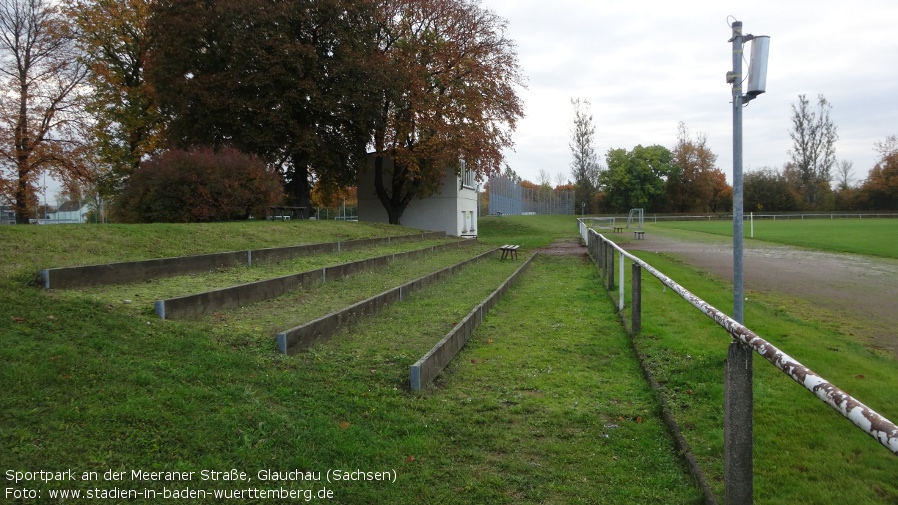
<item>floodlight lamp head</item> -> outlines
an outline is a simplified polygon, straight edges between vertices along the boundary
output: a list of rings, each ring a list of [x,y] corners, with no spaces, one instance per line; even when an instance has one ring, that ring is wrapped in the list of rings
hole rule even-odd
[[[766,78],[770,36],[751,36],[752,47],[751,52],[751,57],[749,65],[747,90],[744,98],[744,102],[748,102],[766,91]]]

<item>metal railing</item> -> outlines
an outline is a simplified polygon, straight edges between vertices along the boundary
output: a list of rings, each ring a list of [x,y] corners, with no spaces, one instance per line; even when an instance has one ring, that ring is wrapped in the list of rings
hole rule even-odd
[[[631,294],[631,331],[634,335],[641,332],[641,270],[645,270],[727,331],[731,337],[747,346],[775,366],[893,453],[898,455],[898,426],[785,353],[744,326],[690,292],[674,281],[642,260],[628,253],[612,241],[586,226],[583,220],[579,220],[580,234],[597,266],[601,270],[608,289],[614,288],[614,253],[618,252],[619,280],[618,311],[624,309],[624,261],[631,260],[633,267]]]
[[[835,220],[864,219],[898,219],[898,213],[890,212],[788,212],[773,213],[748,212],[743,215],[743,219],[747,221],[751,219],[766,220],[801,220],[822,219]],[[733,217],[732,213],[708,213],[706,214],[656,214],[646,215],[645,219],[655,223],[673,221],[732,221]],[[612,217],[626,217],[626,215],[619,214]]]

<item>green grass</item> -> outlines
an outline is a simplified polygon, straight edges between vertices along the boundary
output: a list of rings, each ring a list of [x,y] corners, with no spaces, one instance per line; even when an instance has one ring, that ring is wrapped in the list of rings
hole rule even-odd
[[[0,468],[19,470],[132,471],[245,470],[254,481],[169,483],[168,488],[243,489],[249,488],[330,489],[339,503],[696,503],[699,496],[656,416],[656,405],[635,364],[626,339],[603,300],[591,267],[578,257],[539,259],[436,384],[417,394],[408,389],[409,367],[521,263],[486,259],[303,354],[287,357],[274,352],[273,331],[440,266],[457,261],[460,251],[441,253],[195,321],[160,321],[152,315],[149,301],[160,294],[283,272],[246,269],[98,289],[46,292],[29,283],[40,268],[409,233],[406,229],[350,223],[305,222],[178,226],[0,228],[5,262],[0,269],[0,384]],[[263,469],[325,472],[330,469],[396,472],[397,482],[259,483],[256,472]],[[530,218],[521,227],[520,243],[535,247],[561,236],[575,238],[575,220]],[[51,488],[162,488],[162,482],[101,481],[25,486],[41,489],[44,504]],[[482,240],[494,243],[517,238],[502,226],[503,235]],[[306,262],[285,267],[306,270]],[[245,503],[267,503],[273,500],[241,500]]]
[[[0,227],[0,385],[0,466],[4,470],[157,471],[243,470],[254,482],[189,482],[193,489],[303,488],[332,490],[337,503],[699,503],[699,495],[658,418],[658,408],[591,266],[578,257],[541,257],[489,316],[456,360],[422,393],[408,390],[409,367],[521,263],[486,259],[303,354],[287,357],[274,352],[273,332],[423,272],[456,261],[458,252],[440,254],[194,321],[160,321],[153,316],[150,301],[160,293],[176,293],[327,263],[328,254],[265,269],[244,269],[91,290],[49,293],[29,283],[40,268],[410,233],[408,229],[358,223],[291,222],[208,225]],[[893,455],[774,368],[755,357],[755,497],[757,503],[898,503],[898,469]],[[722,499],[722,365],[729,336],[670,291],[644,277],[644,333],[636,343],[647,354],[689,442]],[[774,294],[750,293],[745,313],[752,329],[890,419],[897,419],[898,368],[894,360],[862,346],[850,334],[859,322],[824,312],[803,301]],[[481,243],[518,243],[529,251],[558,239],[576,239],[576,220],[565,216],[507,216],[480,220]],[[264,483],[255,478],[260,469],[326,472],[331,469],[396,472],[397,482]],[[648,261],[719,308],[728,306],[729,287],[718,279],[684,266],[673,257],[644,254]],[[162,483],[98,482],[95,487],[162,488]],[[380,253],[374,250],[333,257],[334,263]],[[665,233],[685,233],[665,225]]]
[[[755,503],[898,503],[898,470],[894,455],[758,355],[754,359],[755,395],[754,441]],[[651,276],[643,275],[643,333],[637,340],[665,394],[675,416],[718,496],[723,496],[723,365],[730,338],[725,331]],[[744,315],[753,331],[891,420],[898,419],[895,392],[898,388],[898,364],[894,359],[865,347],[852,334],[861,322],[828,313],[803,300],[774,293],[749,292]],[[731,287],[714,276],[682,264],[673,256],[641,252],[637,255],[709,303],[725,311],[731,303]],[[629,304],[629,289],[624,300]]]
[[[845,252],[892,258],[898,258],[898,219],[845,219],[774,219],[754,220],[754,240],[778,243],[835,252]],[[732,237],[733,231],[732,221],[672,221],[661,223],[651,224],[652,227],[695,231]],[[751,234],[751,224],[747,220],[744,225],[744,235],[748,241]]]
[[[0,226],[0,278],[12,275],[36,276],[39,269],[208,253],[349,240],[420,233],[420,230],[382,224],[329,221],[301,221],[281,222],[258,221],[204,224],[91,225],[17,226]]]
[[[543,247],[559,239],[576,237],[578,233],[578,225],[575,217],[568,215],[550,215],[546,216],[487,216],[479,218],[478,223],[481,242],[495,245],[512,244],[522,245],[524,249]]]

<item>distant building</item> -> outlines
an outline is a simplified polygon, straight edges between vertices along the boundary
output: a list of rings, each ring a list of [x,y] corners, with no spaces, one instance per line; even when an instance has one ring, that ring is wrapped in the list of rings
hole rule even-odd
[[[478,194],[473,171],[468,170],[461,160],[461,176],[449,170],[444,178],[439,192],[427,198],[413,200],[408,206],[401,218],[402,225],[429,231],[445,231],[447,235],[463,237],[477,237]],[[374,158],[370,156],[367,170],[360,174],[358,181],[358,215],[360,221],[388,223],[389,219],[386,210],[376,194],[374,183]],[[393,171],[393,160],[384,158],[384,171]]]
[[[75,223],[85,223],[87,220],[87,215],[89,211],[89,205],[86,203],[67,201],[60,206],[56,212],[48,212],[46,220],[42,221],[43,223],[52,224]]]
[[[16,220],[14,206],[7,204],[0,204],[0,225],[7,224],[16,224]]]

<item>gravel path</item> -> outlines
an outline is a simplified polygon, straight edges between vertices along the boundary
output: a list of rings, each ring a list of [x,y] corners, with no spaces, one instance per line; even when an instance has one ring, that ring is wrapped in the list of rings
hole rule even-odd
[[[803,298],[822,308],[864,321],[865,336],[874,347],[898,356],[898,261],[861,255],[831,253],[770,244],[761,244],[746,239],[743,257],[744,265],[743,277],[745,291],[778,292]],[[687,263],[726,279],[732,279],[733,256],[731,238],[710,239],[700,242],[689,242],[661,236],[656,233],[647,233],[645,239],[624,245],[628,249],[675,254]]]

